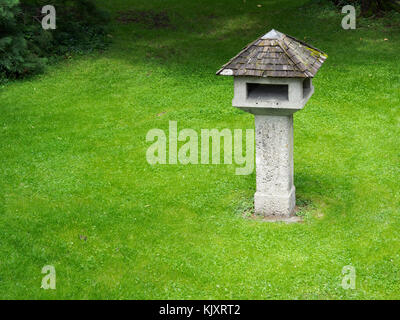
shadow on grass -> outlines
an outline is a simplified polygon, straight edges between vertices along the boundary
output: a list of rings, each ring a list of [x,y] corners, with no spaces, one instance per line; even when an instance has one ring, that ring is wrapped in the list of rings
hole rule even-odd
[[[158,8],[149,7],[141,12],[153,12],[156,18],[159,11],[168,22],[166,26],[152,29],[142,23],[123,24],[115,23],[115,29],[121,29],[119,42],[115,45],[120,49],[112,53],[112,59],[120,59],[135,65],[139,64],[145,66],[149,69],[160,68],[164,70],[167,77],[169,72],[174,75],[191,76],[198,74],[212,74],[247,44],[272,28],[285,32],[306,41],[328,53],[332,59],[328,59],[328,64],[343,68],[347,65],[361,65],[373,61],[377,55],[383,60],[395,59],[397,54],[395,46],[382,49],[380,45],[384,42],[384,37],[376,33],[368,33],[368,30],[362,31],[363,35],[361,42],[357,33],[341,29],[342,14],[329,4],[308,2],[304,7],[301,2],[293,6],[292,2],[283,3],[279,5],[271,3],[264,9],[252,4],[245,5],[239,2],[234,4],[230,3],[229,11],[225,10],[223,6],[215,8],[203,8],[198,11],[196,6],[187,8],[184,4],[177,5],[166,8],[162,6]],[[150,25],[157,24],[151,18]],[[376,41],[376,46],[368,43]]]
[[[346,216],[346,213],[352,212],[355,196],[353,183],[345,176],[308,174],[303,172],[297,172],[295,177],[296,195],[296,206],[294,216],[302,218],[302,221],[287,221],[290,222],[306,222],[312,219],[321,219],[325,217],[335,219],[340,217],[337,215]],[[262,222],[267,221],[254,212],[254,200],[253,195],[244,197],[236,203],[236,208],[235,212],[243,218]]]
[[[334,218],[338,215],[346,215],[347,212],[352,212],[352,208],[354,204],[355,195],[353,182],[345,175],[340,176],[335,174],[329,175],[321,175],[311,174],[300,171],[301,172],[296,172],[295,178],[296,194],[296,204],[300,207],[301,215],[307,215],[308,211],[312,211],[314,216],[321,218],[327,216]]]
[[[223,64],[247,44],[271,29],[275,28],[301,38],[312,33],[316,39],[333,28],[332,24],[325,23],[325,18],[317,18],[317,21],[310,22],[310,14],[299,9],[301,2],[293,5],[293,2],[282,3],[278,5],[269,4],[264,8],[259,8],[254,4],[230,3],[229,11],[225,7],[211,8],[204,8],[199,11],[192,11],[186,8],[148,8],[148,12],[162,12],[174,28],[168,27],[151,29],[142,23],[122,24],[116,22],[115,27],[119,43],[115,44],[121,49],[113,54],[113,58],[127,61],[134,64],[144,64],[150,67],[159,65],[167,69],[173,69],[174,73],[190,74],[212,70],[213,73]],[[151,19],[150,24],[155,25]],[[299,31],[300,24],[302,27]]]

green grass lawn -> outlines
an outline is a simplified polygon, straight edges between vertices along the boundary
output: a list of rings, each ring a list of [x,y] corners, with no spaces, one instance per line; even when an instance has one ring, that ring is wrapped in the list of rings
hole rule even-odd
[[[44,74],[27,80],[11,83],[0,88],[0,299],[365,299],[400,298],[400,146],[400,19],[398,14],[380,20],[358,19],[356,30],[342,30],[342,15],[331,7],[304,0],[191,1],[97,0],[98,4],[114,13],[131,9],[164,11],[171,21],[160,28],[152,28],[147,22],[123,24],[113,21],[112,44],[108,50],[84,56],[75,56],[48,68]],[[231,77],[216,77],[215,72],[244,46],[272,28],[304,40],[328,53],[329,57],[314,80],[315,92],[305,109],[295,114],[295,183],[298,203],[303,206],[304,224],[264,223],[242,218],[242,211],[251,204],[255,190],[255,175],[235,176],[236,165],[149,165],[146,160],[146,133],[153,128],[167,129],[169,120],[177,121],[179,129],[254,128],[254,117],[232,107],[233,81]],[[41,290],[43,265],[54,265],[57,273],[57,290]],[[356,290],[345,290],[341,287],[342,269],[346,264],[356,267]]]

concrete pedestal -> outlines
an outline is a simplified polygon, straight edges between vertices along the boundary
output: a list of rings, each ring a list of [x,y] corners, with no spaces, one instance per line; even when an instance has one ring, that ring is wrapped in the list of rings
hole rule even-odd
[[[295,188],[293,182],[293,114],[303,108],[315,90],[310,79],[294,78],[268,78],[234,77],[234,97],[232,105],[255,115],[256,142],[256,177],[255,212],[272,221],[286,221],[294,215],[295,203]]]
[[[314,92],[312,80],[328,56],[320,50],[294,38],[273,29],[247,46],[218,71],[216,75],[234,76],[234,94],[232,105],[255,116],[256,138],[256,174],[255,213],[265,216],[264,221],[292,221],[297,219],[294,215],[295,201],[295,188],[293,184],[293,114],[303,108]]]
[[[293,115],[256,115],[255,116],[256,142],[256,179],[255,210],[256,214],[272,217],[281,218],[286,218],[290,216],[294,213],[295,203],[295,188],[293,182]]]

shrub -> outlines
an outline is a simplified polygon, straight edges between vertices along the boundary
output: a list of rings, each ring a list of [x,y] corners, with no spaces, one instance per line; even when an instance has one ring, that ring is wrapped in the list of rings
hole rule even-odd
[[[0,81],[7,79],[18,78],[28,74],[34,73],[40,71],[45,63],[45,59],[41,58],[29,49],[28,43],[24,35],[24,30],[18,22],[18,17],[22,14],[18,5],[20,1],[16,0],[0,0]]]
[[[106,34],[109,17],[107,13],[99,9],[89,0],[52,0],[52,5],[55,6],[57,14],[57,30],[42,30],[40,23],[35,23],[35,28],[29,31],[29,35],[37,42],[42,44],[47,52],[58,55],[70,52],[85,52],[104,47],[107,42]],[[21,5],[23,9],[25,17],[30,18],[40,16],[41,9],[44,5],[48,4],[48,0],[21,0]],[[50,43],[47,42],[50,37]]]
[[[107,45],[107,27],[109,20],[108,14],[98,9],[91,0],[51,0],[56,9],[56,30],[43,30],[41,23],[42,16],[41,8],[49,3],[45,0],[0,0],[0,80],[18,78],[41,71],[46,62],[60,56],[74,52],[82,53],[103,48]]]
[[[376,15],[380,15],[385,12],[393,10],[400,12],[400,1],[396,0],[331,0],[336,6],[341,7],[347,4],[357,5],[361,5],[361,15],[365,17]]]

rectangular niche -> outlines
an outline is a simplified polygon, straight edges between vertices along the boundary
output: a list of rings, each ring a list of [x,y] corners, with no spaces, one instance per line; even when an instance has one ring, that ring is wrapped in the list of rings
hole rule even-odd
[[[276,100],[281,101],[288,101],[288,85],[267,84],[251,83],[247,83],[247,97],[249,100],[266,101]]]
[[[310,78],[306,78],[305,80],[304,78],[303,85],[303,98],[307,97],[309,94],[311,90],[311,83]]]

